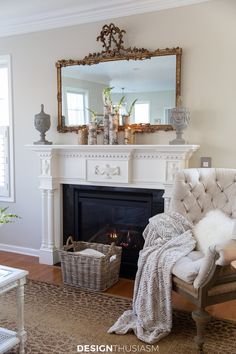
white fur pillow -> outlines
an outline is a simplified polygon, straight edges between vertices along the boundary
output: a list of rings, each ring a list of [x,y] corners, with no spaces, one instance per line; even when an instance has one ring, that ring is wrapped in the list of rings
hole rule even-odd
[[[233,233],[234,224],[235,220],[229,217],[220,210],[215,209],[207,213],[205,217],[198,222],[193,228],[193,232],[197,242],[196,249],[201,251],[206,255],[209,246],[218,244],[229,240],[234,238]]]

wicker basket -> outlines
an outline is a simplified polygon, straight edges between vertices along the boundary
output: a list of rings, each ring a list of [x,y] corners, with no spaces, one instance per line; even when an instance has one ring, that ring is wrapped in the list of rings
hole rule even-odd
[[[71,285],[97,291],[104,291],[110,287],[118,281],[120,268],[122,248],[117,246],[113,243],[112,245],[107,245],[96,243],[90,243],[81,241],[75,242],[71,236],[67,240],[66,245],[59,252],[61,260],[61,265],[63,280],[63,282]],[[87,248],[91,248],[96,250],[105,254],[105,257],[100,258],[81,254],[73,254]],[[116,255],[115,259],[109,260],[112,255]]]

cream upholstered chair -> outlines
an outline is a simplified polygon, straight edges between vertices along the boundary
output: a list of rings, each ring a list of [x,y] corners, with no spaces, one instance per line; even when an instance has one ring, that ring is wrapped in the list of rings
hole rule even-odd
[[[208,169],[203,168],[201,169],[186,169],[181,171],[176,174],[175,182],[173,188],[173,192],[170,204],[170,210],[179,212],[194,224],[204,217],[207,212],[213,209],[219,209],[232,218],[236,219],[236,169],[217,169],[212,168]],[[236,298],[236,271],[230,266],[230,262],[236,258],[236,240],[227,243],[222,247],[216,248],[216,252],[214,256],[214,260],[210,265],[208,264],[207,274],[202,282],[201,286],[197,289],[192,285],[184,281],[179,277],[173,275],[173,290],[188,299],[197,306],[197,310],[192,312],[192,317],[196,323],[197,331],[197,335],[195,341],[200,351],[203,352],[204,337],[203,335],[205,326],[210,319],[210,315],[205,311],[205,307],[211,305],[231,300]],[[223,262],[224,266],[216,265],[215,261],[220,258]]]

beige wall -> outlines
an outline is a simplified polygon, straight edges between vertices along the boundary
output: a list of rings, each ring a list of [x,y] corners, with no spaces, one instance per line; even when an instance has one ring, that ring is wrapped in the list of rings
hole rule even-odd
[[[181,46],[183,50],[182,94],[185,105],[191,109],[191,123],[186,135],[189,143],[201,144],[201,148],[192,160],[191,166],[199,166],[199,156],[212,156],[214,166],[229,167],[236,167],[235,153],[236,149],[236,91],[235,87],[236,77],[236,48],[235,43],[236,23],[235,19],[236,11],[236,0],[215,0],[205,3],[148,14],[125,17],[114,21],[119,27],[127,30],[126,44],[150,49]],[[45,110],[52,116],[52,127],[47,137],[55,143],[76,143],[76,134],[60,134],[56,133],[57,119],[57,108],[56,95],[57,91],[55,62],[62,58],[82,58],[90,52],[102,50],[100,44],[95,41],[103,24],[111,22],[108,20],[96,23],[0,39],[0,54],[10,53],[12,57],[14,105],[16,193],[16,203],[11,205],[11,209],[19,213],[23,218],[14,224],[1,227],[1,242],[35,248],[40,247],[41,218],[40,193],[37,188],[38,184],[39,162],[33,153],[25,148],[24,144],[30,144],[38,139],[38,135],[33,126],[34,114],[39,112],[41,103],[45,104]],[[166,143],[173,138],[173,133],[163,133],[140,137],[140,142],[159,143]]]

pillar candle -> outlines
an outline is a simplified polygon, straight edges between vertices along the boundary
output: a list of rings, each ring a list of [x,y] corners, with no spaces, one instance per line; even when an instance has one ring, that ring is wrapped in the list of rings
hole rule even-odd
[[[130,144],[131,136],[131,129],[132,128],[128,127],[126,128],[125,129],[124,144]]]
[[[125,129],[124,143],[127,145],[128,144],[134,144],[135,142],[135,133],[134,129],[131,129],[133,128],[129,126],[126,128]]]
[[[78,130],[78,144],[81,145],[87,145],[88,143],[88,132],[87,128],[82,128]]]

